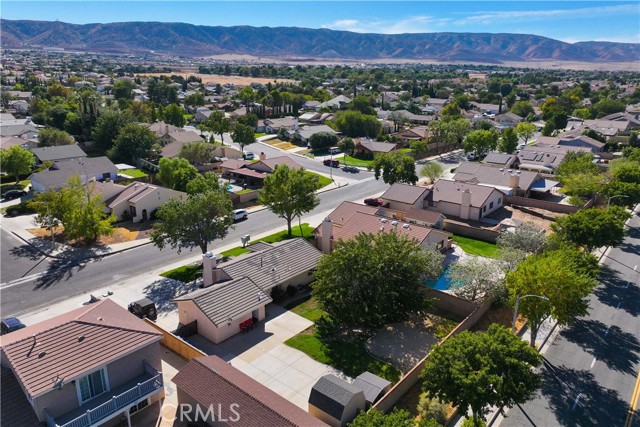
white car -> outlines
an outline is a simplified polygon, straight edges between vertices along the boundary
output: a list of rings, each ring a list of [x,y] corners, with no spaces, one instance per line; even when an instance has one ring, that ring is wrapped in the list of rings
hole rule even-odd
[[[233,210],[233,216],[234,222],[247,219],[248,217],[248,212],[244,209],[235,209],[237,210]]]

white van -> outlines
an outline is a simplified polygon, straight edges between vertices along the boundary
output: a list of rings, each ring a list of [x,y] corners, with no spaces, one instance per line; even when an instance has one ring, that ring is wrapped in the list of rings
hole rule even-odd
[[[337,147],[330,147],[328,151],[330,155],[331,154],[338,154],[340,153],[340,149]]]

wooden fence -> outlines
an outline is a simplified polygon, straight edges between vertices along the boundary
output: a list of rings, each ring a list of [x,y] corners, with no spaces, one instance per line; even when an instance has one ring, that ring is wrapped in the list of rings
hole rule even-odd
[[[206,356],[206,354],[191,345],[182,339],[153,322],[145,318],[143,320],[163,334],[163,337],[160,343],[182,357],[186,360],[189,361],[195,358]]]

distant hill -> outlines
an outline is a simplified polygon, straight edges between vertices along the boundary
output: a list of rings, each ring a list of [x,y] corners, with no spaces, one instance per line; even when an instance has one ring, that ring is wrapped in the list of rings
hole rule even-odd
[[[640,61],[640,44],[601,42],[581,42],[573,44],[535,35],[474,33],[436,33],[387,35],[289,27],[255,27],[245,26],[223,27],[199,26],[181,23],[135,22],[78,25],[59,22],[12,20],[1,21],[1,48],[32,48],[55,47],[71,50],[122,54],[155,52],[186,56],[197,56],[227,54],[242,54],[262,57],[335,59],[417,59],[447,62],[458,61],[492,63],[531,61],[630,62]]]

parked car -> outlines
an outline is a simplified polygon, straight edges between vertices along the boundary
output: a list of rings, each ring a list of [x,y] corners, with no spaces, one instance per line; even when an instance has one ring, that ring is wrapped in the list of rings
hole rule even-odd
[[[384,205],[384,200],[380,198],[368,198],[364,200],[364,202],[366,205],[379,207]]]
[[[139,300],[131,303],[130,303],[128,307],[128,311],[140,318],[147,318],[153,321],[157,320],[157,310],[155,305],[153,301],[148,298],[143,298]]]
[[[328,151],[330,155],[331,154],[338,154],[340,153],[340,149],[337,147],[330,147]]]
[[[323,161],[323,165],[337,168],[340,167],[340,164],[338,160],[326,159]]]
[[[234,222],[237,221],[244,220],[248,218],[248,212],[244,209],[235,209],[237,210],[233,210],[233,216]]]
[[[254,153],[250,152],[246,152],[248,153],[245,153],[245,160],[253,160],[255,157]]]
[[[467,154],[467,160],[472,161],[478,160],[480,156],[474,151]]]
[[[28,194],[27,191],[21,190],[9,190],[2,195],[3,200],[11,200],[22,197]]]
[[[360,170],[357,167],[353,166],[344,166],[343,169],[343,171],[351,173],[359,173]]]
[[[26,327],[18,318],[14,317],[9,317],[4,319],[0,323],[0,335],[4,335]]]

